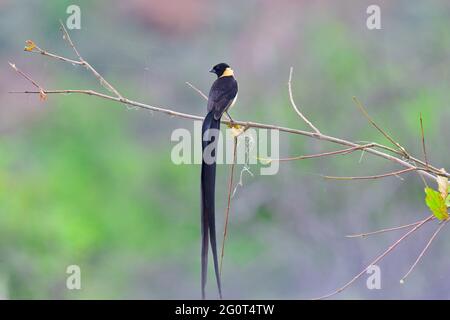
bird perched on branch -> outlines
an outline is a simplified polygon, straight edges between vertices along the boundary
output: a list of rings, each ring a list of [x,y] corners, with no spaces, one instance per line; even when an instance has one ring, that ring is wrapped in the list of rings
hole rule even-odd
[[[228,116],[232,122],[232,120],[228,113],[229,108],[233,106],[237,98],[238,88],[237,82],[234,77],[234,72],[228,64],[224,63],[220,63],[215,66],[209,71],[216,74],[218,78],[214,82],[211,87],[209,94],[207,108],[207,114],[203,122],[202,129],[202,156],[201,179],[201,231],[202,235],[201,256],[201,275],[202,297],[205,300],[205,290],[207,278],[208,252],[208,246],[210,241],[214,264],[214,268],[219,294],[219,298],[222,298],[221,283],[217,255],[216,233],[215,226],[215,188],[216,166],[216,150],[220,129],[220,121],[224,111]]]

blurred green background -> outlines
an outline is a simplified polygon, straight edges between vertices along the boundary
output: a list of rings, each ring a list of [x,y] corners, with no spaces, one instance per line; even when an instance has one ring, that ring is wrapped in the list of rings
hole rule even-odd
[[[371,115],[413,154],[421,157],[419,113],[423,114],[429,158],[435,166],[450,168],[448,155],[450,82],[450,3],[446,1],[236,1],[186,0],[182,1],[25,1],[1,0],[0,7],[0,298],[15,299],[120,299],[196,299],[200,297],[200,256],[199,165],[173,165],[170,156],[173,145],[169,137],[175,128],[193,129],[193,122],[129,108],[93,97],[55,94],[42,103],[37,96],[8,94],[8,91],[34,89],[7,65],[10,60],[47,89],[103,89],[85,69],[23,51],[25,40],[31,39],[48,51],[73,57],[58,31],[58,19],[67,20],[66,6],[77,3],[81,9],[81,29],[70,32],[83,56],[128,98],[197,115],[205,114],[205,101],[184,83],[190,81],[206,93],[214,78],[206,71],[222,60],[233,66],[240,85],[239,101],[232,111],[233,118],[307,129],[290,107],[286,85],[290,66],[294,66],[293,89],[298,105],[323,133],[352,140],[385,142],[356,109],[351,98],[356,95],[366,105]],[[312,298],[329,292],[349,280],[402,233],[386,234],[367,239],[346,239],[344,235],[414,222],[428,214],[423,198],[423,183],[415,174],[381,180],[347,182],[322,180],[321,175],[366,175],[392,171],[399,168],[384,160],[358,153],[330,158],[283,163],[278,174],[272,176],[246,175],[233,200],[222,280],[225,298],[286,299]],[[381,290],[367,290],[365,277],[335,298],[386,298],[415,299],[450,298],[450,285],[445,276],[450,268],[448,232],[443,232],[404,285],[398,281],[418,255],[436,226],[435,222],[422,229],[381,263]],[[281,157],[335,150],[336,145],[281,133]],[[217,219],[219,243],[226,203],[228,166],[217,166]],[[66,267],[73,264],[81,266],[82,290],[66,289]],[[382,30],[367,30],[366,11],[369,4],[380,4]],[[216,289],[210,272],[207,297],[216,298]]]

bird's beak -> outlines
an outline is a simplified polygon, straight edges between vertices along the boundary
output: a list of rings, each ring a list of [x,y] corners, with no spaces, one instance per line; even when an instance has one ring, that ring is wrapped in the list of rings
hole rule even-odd
[[[214,69],[210,69],[212,70],[209,70],[210,73],[215,73]]]

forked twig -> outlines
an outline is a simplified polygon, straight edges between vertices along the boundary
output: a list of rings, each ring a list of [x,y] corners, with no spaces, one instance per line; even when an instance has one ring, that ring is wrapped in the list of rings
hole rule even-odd
[[[356,105],[369,122],[384,136],[392,143],[400,149],[402,153],[406,158],[410,158],[409,154],[403,146],[402,146],[396,141],[386,132],[379,126],[376,123],[370,116],[365,108],[361,102],[355,97],[353,97],[353,99]]]
[[[118,91],[118,90],[109,83],[101,74],[97,72],[97,70],[92,67],[87,61],[83,59],[72,40],[63,23],[60,20],[60,29],[63,34],[63,39],[66,40],[77,56],[81,65],[85,66],[88,70],[90,70],[99,81],[101,85],[109,91],[113,93],[121,100],[125,99],[124,98]]]
[[[414,269],[419,262],[422,258],[428,249],[435,238],[441,230],[448,222],[449,220],[447,219],[439,225],[439,226],[433,234],[422,251],[421,252],[418,257],[408,271],[402,278],[400,281],[400,283],[404,284],[404,281]]]
[[[418,168],[408,168],[406,169],[400,170],[388,173],[378,175],[364,176],[352,176],[348,177],[332,176],[324,176],[322,177],[326,179],[339,180],[369,180],[383,178],[393,176],[398,176],[398,175],[413,171],[420,170],[422,169]]]
[[[186,84],[194,90],[201,96],[206,100],[208,100],[208,97],[199,89],[189,82],[185,82]]]
[[[413,228],[396,241],[386,250],[368,265],[364,269],[348,282],[344,285],[338,289],[330,293],[314,299],[315,300],[319,300],[329,298],[343,291],[344,290],[360,278],[366,271],[369,267],[376,264],[384,258],[388,254],[397,247],[400,243],[417,230],[427,222],[433,219],[433,214],[427,218],[423,220]]]
[[[400,226],[396,227],[382,229],[375,231],[364,233],[348,235],[345,236],[348,238],[357,238],[361,237],[363,238],[368,236],[375,235],[388,232],[400,230],[411,227],[415,226],[421,223],[422,220],[416,222],[405,225]],[[434,218],[433,216],[433,218],[432,221]]]
[[[12,68],[19,74],[29,81],[39,90],[38,92],[40,97],[42,101],[46,100],[47,96],[43,87],[41,86],[34,80],[28,75],[22,71],[14,64],[10,62],[8,62],[11,67]]]
[[[309,155],[306,155],[291,157],[286,158],[270,159],[261,158],[259,159],[265,161],[270,162],[277,161],[281,162],[288,161],[300,160],[316,158],[329,156],[336,155],[342,155],[350,153],[355,151],[362,150],[375,146],[373,145],[375,144],[371,143],[370,144],[362,145],[357,146],[340,150]]]

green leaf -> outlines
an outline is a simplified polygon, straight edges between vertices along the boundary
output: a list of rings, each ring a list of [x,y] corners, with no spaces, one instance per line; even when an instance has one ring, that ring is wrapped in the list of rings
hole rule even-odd
[[[427,205],[432,212],[435,217],[440,220],[445,220],[449,218],[449,213],[448,215],[446,201],[444,200],[439,192],[432,189],[433,188],[426,187],[425,190],[426,196],[425,201]]]
[[[450,195],[448,195],[446,199],[445,203],[447,207],[450,207]]]

